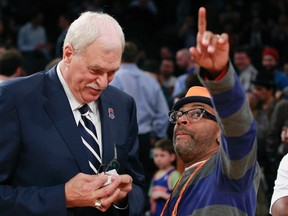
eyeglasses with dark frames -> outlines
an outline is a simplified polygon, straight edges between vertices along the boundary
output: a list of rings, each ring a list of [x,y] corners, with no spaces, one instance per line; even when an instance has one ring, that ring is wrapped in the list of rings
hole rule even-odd
[[[203,108],[195,108],[185,111],[177,111],[173,110],[169,112],[169,121],[174,124],[176,124],[179,119],[180,118],[185,115],[189,122],[196,122],[200,120],[203,116],[205,116],[209,119],[214,121],[217,122],[217,121],[216,117],[205,109]]]
[[[120,164],[117,159],[117,148],[115,143],[114,145],[114,158],[107,164],[101,164],[98,169],[98,173],[104,172],[105,174],[109,174],[109,171],[115,170],[117,172],[119,170],[120,166]]]

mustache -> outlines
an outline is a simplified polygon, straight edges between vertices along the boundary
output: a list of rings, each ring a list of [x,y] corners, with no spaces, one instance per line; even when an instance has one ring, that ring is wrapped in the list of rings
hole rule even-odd
[[[93,82],[86,85],[86,87],[88,87],[92,88],[96,90],[104,90],[100,88],[96,83]]]
[[[174,134],[178,133],[179,132],[184,132],[190,135],[192,135],[191,131],[186,128],[187,127],[180,126],[178,127],[174,130]]]

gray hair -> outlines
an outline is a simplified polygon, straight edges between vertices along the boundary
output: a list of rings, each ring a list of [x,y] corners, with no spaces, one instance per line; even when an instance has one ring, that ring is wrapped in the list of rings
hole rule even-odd
[[[111,16],[107,14],[100,12],[96,12],[88,11],[82,13],[79,18],[72,22],[69,28],[64,41],[64,46],[69,42],[78,53],[83,50],[94,42],[98,38],[104,34],[107,30],[118,36],[119,40],[111,41],[112,44],[120,44],[122,46],[122,50],[124,50],[125,43],[125,39],[124,34],[121,27],[117,21]]]

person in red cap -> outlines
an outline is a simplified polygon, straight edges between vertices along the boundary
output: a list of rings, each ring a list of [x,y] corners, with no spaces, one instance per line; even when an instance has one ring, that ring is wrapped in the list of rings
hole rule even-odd
[[[260,170],[256,158],[257,151],[256,134],[256,125],[244,90],[239,81],[236,73],[229,60],[229,48],[228,35],[225,33],[218,35],[206,30],[206,9],[202,7],[199,9],[197,43],[195,47],[191,47],[190,51],[194,59],[200,66],[199,79],[205,87],[191,87],[185,96],[176,102],[169,114],[169,121],[174,124],[173,144],[176,152],[185,165],[185,169],[174,189],[162,212],[161,216],[191,215],[196,216],[219,215],[242,215],[255,216],[256,208],[256,199],[260,176]]]
[[[277,90],[282,91],[283,91],[284,88],[288,87],[288,78],[284,73],[284,72],[278,69],[279,65],[280,57],[279,53],[276,49],[271,47],[266,47],[268,48],[264,48],[262,52],[262,65],[263,69],[269,71],[274,74],[274,79],[276,87]],[[261,73],[261,71],[258,72]]]
[[[262,52],[263,60],[263,62],[262,62],[264,66],[276,66],[278,63],[280,59],[280,56],[278,52],[275,48],[269,47],[265,48],[264,48]],[[272,60],[271,58],[272,56]]]

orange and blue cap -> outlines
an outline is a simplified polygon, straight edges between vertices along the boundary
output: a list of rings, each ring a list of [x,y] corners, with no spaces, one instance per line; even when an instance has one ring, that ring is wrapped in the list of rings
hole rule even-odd
[[[177,111],[184,105],[188,103],[197,102],[201,102],[209,105],[212,107],[213,107],[212,103],[211,96],[207,88],[200,86],[192,86],[187,92],[185,96],[177,101],[174,105],[172,109],[173,110]]]

